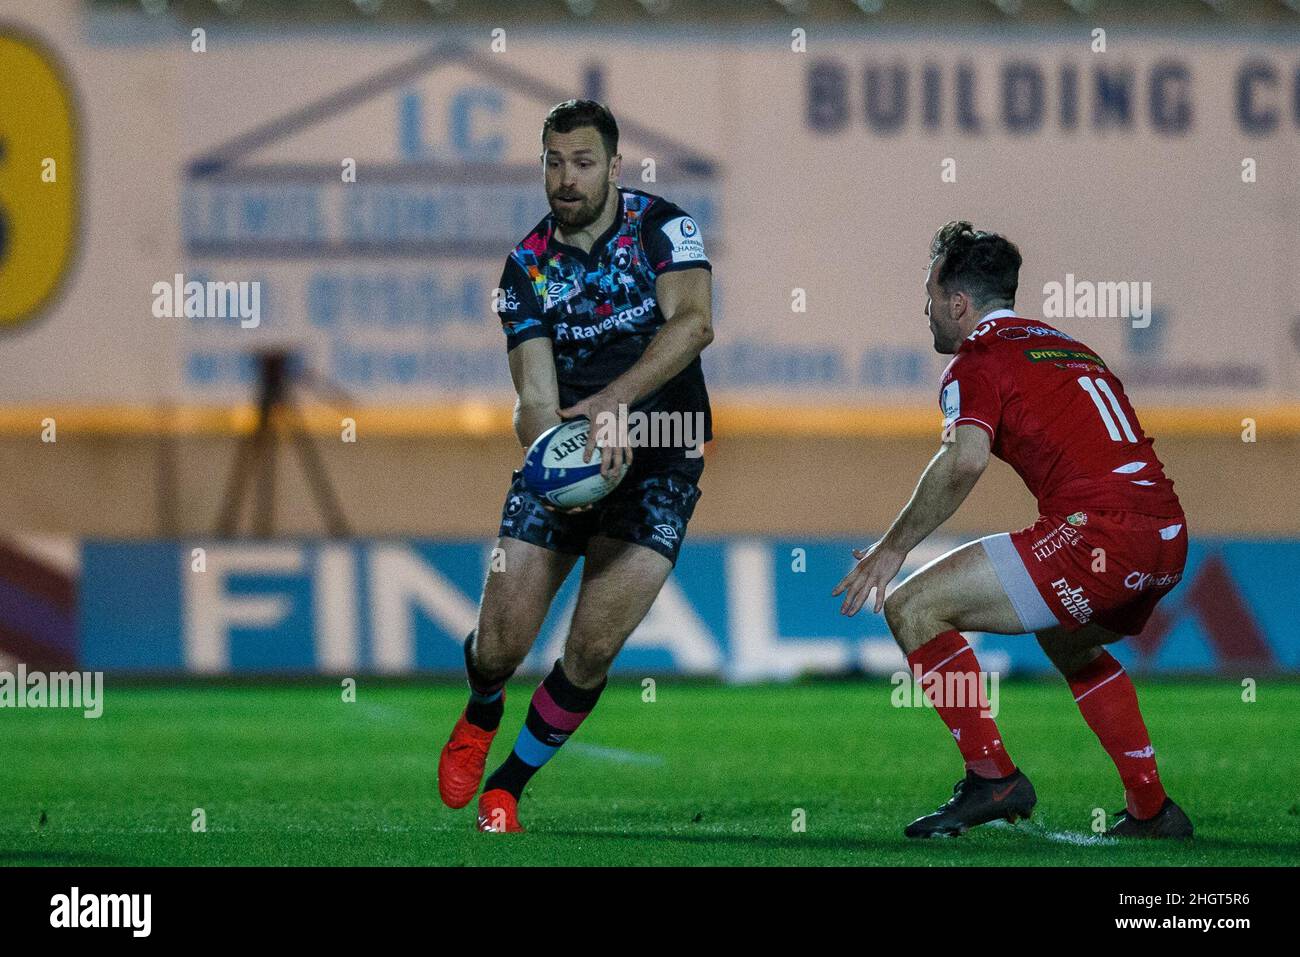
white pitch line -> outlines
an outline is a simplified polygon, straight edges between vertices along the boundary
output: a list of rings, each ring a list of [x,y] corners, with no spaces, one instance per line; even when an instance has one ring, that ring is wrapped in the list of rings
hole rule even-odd
[[[353,704],[365,717],[385,723],[412,722],[418,720],[415,716],[387,705],[361,700]]]
[[[612,761],[618,763],[648,766],[660,766],[664,764],[664,760],[661,756],[636,752],[581,742],[567,742],[564,750],[597,759]]]

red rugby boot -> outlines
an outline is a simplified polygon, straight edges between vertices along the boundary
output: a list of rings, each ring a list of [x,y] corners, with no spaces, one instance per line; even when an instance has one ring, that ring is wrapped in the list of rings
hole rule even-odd
[[[437,778],[439,793],[443,802],[451,808],[463,808],[471,801],[477,792],[483,778],[487,756],[496,731],[486,731],[468,722],[463,712],[440,756]]]
[[[502,789],[495,789],[485,792],[479,799],[479,809],[477,821],[479,831],[495,833],[515,833],[524,831],[517,817],[517,802],[513,795]]]

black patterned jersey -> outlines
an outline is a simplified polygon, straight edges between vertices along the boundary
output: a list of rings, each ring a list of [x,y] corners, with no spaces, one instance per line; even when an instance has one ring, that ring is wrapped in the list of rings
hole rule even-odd
[[[630,188],[620,188],[621,212],[588,253],[557,240],[553,215],[548,214],[510,253],[501,277],[498,311],[510,349],[534,337],[548,336],[552,343],[562,408],[600,391],[636,362],[665,321],[656,299],[655,277],[666,272],[692,268],[711,269],[697,223],[678,206],[660,197]],[[632,407],[633,411],[703,413],[705,441],[711,439],[711,414],[699,356],[674,377]]]

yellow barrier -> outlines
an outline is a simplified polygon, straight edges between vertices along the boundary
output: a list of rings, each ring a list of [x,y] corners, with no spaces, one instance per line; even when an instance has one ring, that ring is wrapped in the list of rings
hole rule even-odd
[[[0,437],[39,436],[47,419],[53,419],[61,433],[103,435],[238,435],[253,430],[257,408],[248,404],[236,406],[185,406],[168,409],[137,406],[25,406],[0,408]],[[720,403],[714,409],[715,434],[732,437],[820,437],[907,438],[938,437],[942,423],[937,410],[926,407],[772,406]],[[330,435],[342,429],[345,416],[355,419],[358,435],[488,438],[511,435],[512,410],[506,405],[465,402],[420,406],[363,407],[350,411],[320,405],[304,406],[301,416],[310,432]],[[1228,408],[1151,407],[1139,410],[1143,427],[1155,436],[1240,436],[1245,418],[1253,419],[1259,434],[1300,435],[1300,406],[1287,405],[1256,409]]]

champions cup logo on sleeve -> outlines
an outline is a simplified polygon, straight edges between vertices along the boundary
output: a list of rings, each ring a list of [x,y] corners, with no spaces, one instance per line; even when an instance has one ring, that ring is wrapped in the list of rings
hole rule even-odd
[[[671,262],[676,263],[698,261],[703,261],[707,259],[702,241],[696,224],[690,217],[682,216],[666,222],[661,228],[671,244],[672,253]]]
[[[944,424],[948,425],[955,421],[960,415],[960,397],[958,380],[954,380],[943,388],[941,395],[941,405],[944,416]]]

